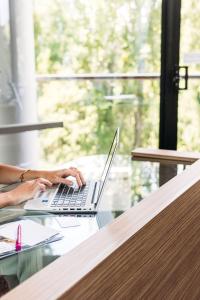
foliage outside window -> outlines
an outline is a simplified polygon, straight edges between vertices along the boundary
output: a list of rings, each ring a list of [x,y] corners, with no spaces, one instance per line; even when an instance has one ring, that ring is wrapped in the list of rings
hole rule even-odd
[[[34,0],[36,67],[38,74],[51,74],[114,73],[144,73],[155,72],[160,73],[160,19],[161,3],[157,0],[112,1],[102,0],[83,1],[59,0],[38,1]],[[106,153],[116,125],[121,127],[121,138],[120,153],[129,154],[134,147],[145,146],[157,147],[158,141],[159,81],[113,80],[89,81],[54,81],[46,83],[38,83],[38,111],[42,120],[63,120],[65,124],[65,130],[44,132],[45,138],[42,139],[45,157],[53,161],[60,161],[64,159],[70,159],[76,156],[98,153]],[[113,96],[114,100],[109,100],[109,96]]]

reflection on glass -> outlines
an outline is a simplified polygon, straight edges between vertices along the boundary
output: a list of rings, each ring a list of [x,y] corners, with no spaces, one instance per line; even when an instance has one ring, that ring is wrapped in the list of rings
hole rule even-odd
[[[120,146],[119,150],[121,154],[128,154],[134,147],[156,147],[158,143],[159,97],[159,82],[155,81],[142,81],[142,89],[135,90],[139,83],[130,80],[122,81],[118,80],[117,84],[122,85],[122,89],[128,89],[128,93],[135,96],[135,101],[125,100],[117,100],[109,101],[105,99],[107,92],[105,88],[109,90],[112,86],[114,82],[108,80],[99,82],[79,81],[75,83],[68,81],[42,83],[38,83],[39,95],[39,110],[41,121],[54,120],[62,120],[65,128],[45,130],[40,132],[40,143],[43,157],[50,162],[59,163],[81,156],[107,153],[111,141],[116,128],[120,126]]]
[[[132,161],[129,156],[117,155],[115,160],[102,198],[100,202],[99,212],[95,215],[54,215],[50,214],[42,215],[35,215],[29,211],[23,216],[19,216],[22,218],[29,218],[43,225],[54,228],[62,233],[63,239],[10,257],[1,260],[0,265],[0,279],[4,280],[9,288],[13,288],[56,259],[73,249],[81,243],[87,240],[90,236],[94,234],[101,228],[112,222],[112,220],[120,215],[130,207],[136,205],[149,194],[157,189],[163,184],[184,170],[185,166],[181,165],[167,164],[161,164],[156,162],[140,161]],[[105,162],[105,156],[93,156],[85,158],[80,158],[79,165],[85,165],[87,160],[90,164],[93,175],[99,170],[102,170],[102,166]],[[63,227],[61,220],[65,220],[68,219],[69,223],[67,227]],[[76,218],[76,227],[73,221],[70,226],[70,220]],[[98,168],[95,169],[95,163]]]
[[[132,162],[133,166],[132,181],[132,205],[136,204],[146,197],[147,195],[156,190],[162,185],[184,170],[185,166],[183,165],[168,164],[164,164],[157,162],[144,162],[134,161]]]

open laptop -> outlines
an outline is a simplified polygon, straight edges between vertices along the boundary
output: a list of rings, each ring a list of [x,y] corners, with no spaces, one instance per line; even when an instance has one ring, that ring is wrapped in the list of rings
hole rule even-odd
[[[33,199],[27,201],[23,209],[30,210],[36,210],[63,213],[96,213],[97,211],[98,205],[102,196],[105,186],[113,161],[119,142],[119,128],[117,128],[115,132],[105,164],[100,179],[96,181],[92,180],[88,181],[85,186],[81,187],[70,187],[62,183],[55,187],[47,189],[45,192],[42,192]]]

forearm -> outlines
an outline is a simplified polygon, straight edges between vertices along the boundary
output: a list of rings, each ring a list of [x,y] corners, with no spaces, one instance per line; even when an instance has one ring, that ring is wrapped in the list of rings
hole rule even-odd
[[[8,184],[20,181],[20,176],[24,173],[24,180],[29,180],[41,177],[45,174],[45,171],[33,170],[29,170],[29,171],[25,173],[26,169],[21,168],[9,165],[4,164],[0,164],[0,183]]]
[[[20,177],[20,176],[25,170],[25,169],[9,165],[4,164],[0,164],[0,183],[6,183],[4,184],[11,183],[19,181]]]
[[[0,193],[0,208],[6,207],[7,206],[12,205],[13,200],[10,192],[6,192],[4,193]]]

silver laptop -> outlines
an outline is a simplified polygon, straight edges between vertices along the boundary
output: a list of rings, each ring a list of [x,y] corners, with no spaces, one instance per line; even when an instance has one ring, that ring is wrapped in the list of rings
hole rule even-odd
[[[119,142],[119,128],[117,128],[115,132],[105,164],[100,179],[96,181],[92,180],[88,181],[85,186],[81,187],[70,187],[62,183],[55,187],[48,189],[44,192],[42,192],[33,199],[27,201],[23,209],[30,210],[40,210],[52,212],[65,213],[96,213],[97,211],[98,205],[102,196],[105,186],[113,161]]]

